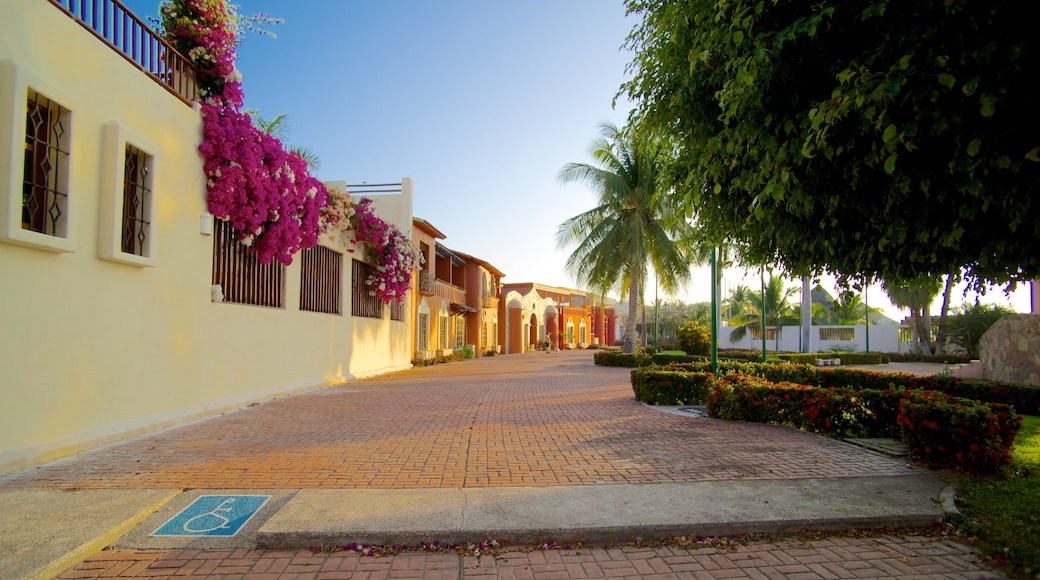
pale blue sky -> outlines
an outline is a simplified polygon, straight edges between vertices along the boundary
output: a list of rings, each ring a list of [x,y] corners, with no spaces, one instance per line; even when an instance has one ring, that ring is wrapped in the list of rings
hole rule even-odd
[[[603,121],[623,125],[631,106],[624,100],[612,105],[632,55],[620,48],[636,20],[626,16],[621,0],[240,0],[239,14],[267,13],[286,22],[268,27],[278,38],[248,34],[239,49],[238,69],[244,75],[245,107],[259,110],[264,118],[287,114],[287,143],[307,146],[321,157],[320,179],[373,183],[396,182],[405,176],[414,179],[414,213],[446,233],[445,246],[485,259],[506,274],[505,282],[537,282],[572,287],[576,284],[563,270],[567,252],[555,249],[555,231],[561,222],[594,206],[595,196],[578,184],[562,185],[555,178],[564,163],[589,161],[588,146]],[[711,297],[706,268],[697,268],[686,301],[705,301]],[[157,14],[158,0],[123,0],[141,17]],[[1009,305],[1028,312],[1028,292],[1018,291]],[[871,304],[891,309],[881,290],[871,292]],[[987,295],[984,302],[1007,302],[999,291]],[[730,286],[741,280],[742,270],[726,274]]]

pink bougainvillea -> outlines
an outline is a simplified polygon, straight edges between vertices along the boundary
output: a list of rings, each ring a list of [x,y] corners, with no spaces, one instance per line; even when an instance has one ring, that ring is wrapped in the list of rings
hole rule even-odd
[[[321,182],[309,174],[306,163],[296,153],[288,153],[278,139],[257,129],[249,116],[240,110],[243,100],[241,77],[235,68],[235,13],[224,0],[173,0],[162,4],[160,11],[167,37],[175,48],[186,55],[198,69],[198,80],[202,95],[203,140],[199,148],[207,178],[207,208],[216,218],[229,221],[238,233],[238,241],[254,249],[261,263],[270,263],[273,258],[288,265],[297,251],[317,245],[321,210],[328,204],[329,193]]]
[[[402,304],[407,296],[411,280],[411,275],[415,262],[414,250],[408,238],[395,226],[376,216],[372,209],[372,199],[362,198],[355,203],[355,211],[350,221],[355,232],[355,241],[366,245],[369,259],[374,263],[376,273],[365,282],[370,287],[369,294],[378,296],[384,304],[390,304],[393,300]]]

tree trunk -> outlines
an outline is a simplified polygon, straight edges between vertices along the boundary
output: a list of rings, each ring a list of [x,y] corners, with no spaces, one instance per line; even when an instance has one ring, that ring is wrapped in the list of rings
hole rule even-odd
[[[622,352],[631,354],[635,352],[635,339],[634,332],[637,320],[637,314],[639,286],[638,281],[636,276],[632,276],[629,289],[629,299],[627,320],[623,339]]]
[[[951,291],[954,278],[953,274],[948,274],[947,276],[938,326],[936,337],[935,354],[940,355],[944,354],[946,338],[946,325]]]

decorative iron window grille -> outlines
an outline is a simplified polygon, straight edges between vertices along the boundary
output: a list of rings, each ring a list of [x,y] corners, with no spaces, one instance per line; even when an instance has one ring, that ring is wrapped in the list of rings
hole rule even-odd
[[[460,349],[464,347],[466,338],[466,323],[465,316],[456,316],[455,343],[455,348]]]
[[[855,328],[820,328],[820,341],[855,341]]]
[[[449,335],[448,322],[448,317],[446,313],[442,312],[438,318],[438,349],[444,349],[448,348],[448,339]]]
[[[31,89],[28,94],[26,114],[22,200],[22,228],[55,237],[66,238],[69,158],[69,138],[67,128],[70,116],[69,110]]]
[[[425,313],[419,313],[417,317],[417,350],[429,350],[429,314]]]
[[[300,311],[306,311],[341,315],[341,277],[343,254],[323,246],[317,246],[301,251],[301,260]]]
[[[127,144],[125,153],[122,221],[121,238],[121,250],[125,253],[148,257],[148,245],[150,232],[149,207],[152,202],[151,171],[152,157],[134,146]]]
[[[261,264],[254,253],[237,241],[237,233],[226,220],[215,220],[214,235],[214,254],[212,283],[221,287],[225,302],[280,308],[284,306],[284,266],[276,261],[266,264]]]
[[[405,305],[397,300],[393,300],[389,305],[390,309],[390,316],[391,320],[396,321],[403,321],[404,319]]]
[[[383,312],[383,304],[377,295],[372,291],[366,281],[377,273],[373,266],[355,259],[352,266],[352,315],[356,317],[382,318]]]

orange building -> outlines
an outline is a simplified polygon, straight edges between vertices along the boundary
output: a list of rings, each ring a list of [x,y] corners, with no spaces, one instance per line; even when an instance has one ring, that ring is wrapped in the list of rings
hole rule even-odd
[[[593,298],[583,291],[528,282],[501,285],[502,298],[498,313],[505,323],[499,329],[500,339],[506,353],[526,352],[549,346],[559,349],[585,348],[593,345],[614,346],[616,334],[616,314],[613,308],[593,303]]]
[[[430,223],[420,218],[413,218],[412,238],[418,257],[414,278],[412,303],[414,307],[412,342],[413,360],[424,360],[451,353],[470,346],[477,357],[488,352],[501,353],[499,339],[499,297],[503,273],[486,261],[448,248],[439,242],[446,236]]]

